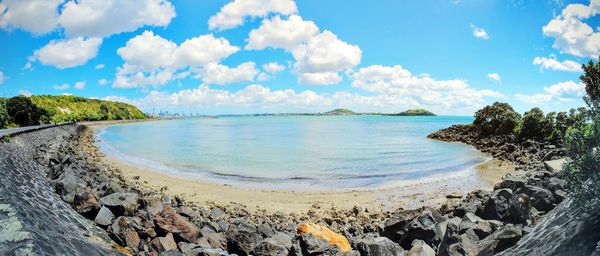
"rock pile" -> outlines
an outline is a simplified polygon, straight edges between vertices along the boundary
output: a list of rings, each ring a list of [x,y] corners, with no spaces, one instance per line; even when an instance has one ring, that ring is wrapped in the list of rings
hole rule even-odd
[[[146,189],[136,182],[125,182],[118,170],[100,161],[100,155],[94,145],[92,131],[81,125],[71,137],[59,143],[48,143],[39,147],[35,155],[36,161],[44,167],[49,182],[63,201],[71,205],[73,209],[106,231],[113,240],[132,254],[147,255],[329,255],[337,254],[356,255],[492,255],[513,246],[522,236],[528,233],[541,216],[559,204],[565,197],[561,181],[540,162],[550,150],[539,150],[533,155],[531,147],[518,147],[518,152],[531,152],[520,157],[530,159],[523,162],[522,171],[506,178],[491,191],[475,191],[460,199],[453,196],[448,198],[456,203],[446,205],[439,209],[400,210],[389,212],[374,212],[356,207],[350,210],[335,209],[297,214],[250,212],[242,205],[190,205],[179,198]],[[510,154],[495,153],[499,158],[518,160]],[[448,138],[463,138],[446,132]]]

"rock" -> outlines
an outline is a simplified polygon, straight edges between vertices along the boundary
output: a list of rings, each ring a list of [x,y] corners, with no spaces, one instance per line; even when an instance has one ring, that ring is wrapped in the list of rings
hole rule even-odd
[[[136,217],[130,217],[120,216],[111,226],[111,230],[113,234],[118,240],[121,245],[129,247],[135,249],[139,246],[141,240],[138,235],[137,231],[142,229],[140,219]]]
[[[405,232],[409,224],[414,218],[420,214],[418,211],[404,211],[386,220],[384,224],[382,225],[381,230],[382,230],[381,235],[387,237],[393,241],[397,242],[401,239]]]
[[[306,234],[308,235],[324,241],[331,245],[337,246],[342,253],[347,252],[352,250],[347,238],[330,230],[329,228],[322,226],[309,223],[301,224],[297,229],[298,234]]]
[[[503,189],[496,190],[492,192],[489,197],[484,204],[484,209],[482,213],[478,215],[485,219],[501,220],[509,215],[509,210],[510,201],[512,197],[512,189],[503,188]]]
[[[161,256],[184,256],[186,255],[176,250],[171,250],[169,251],[162,252],[158,255]]]
[[[303,233],[305,234],[300,234],[295,237],[293,243],[291,250],[291,255],[300,255],[304,256],[313,255],[337,255],[342,253],[339,247],[333,244],[331,244],[324,239],[320,239],[310,234]]]
[[[91,218],[96,211],[100,208],[99,200],[97,194],[92,192],[81,192],[79,193],[75,193],[73,199],[73,204],[75,211],[89,218]]]
[[[463,218],[460,225],[460,234],[467,232],[469,230],[473,232],[478,238],[478,240],[482,239],[492,233],[492,227],[490,223],[478,217],[472,213],[467,213]]]
[[[263,240],[252,250],[255,255],[272,255],[287,256],[292,245],[292,238],[286,234],[280,233],[273,236],[267,238]]]
[[[527,185],[523,191],[529,196],[531,201],[531,205],[535,208],[540,211],[548,212],[550,210],[554,208],[553,201],[555,200],[553,194],[548,190],[540,187]]]
[[[355,246],[362,256],[370,255],[393,256],[397,256],[404,255],[404,250],[399,244],[395,243],[388,238],[384,237],[375,237],[371,235],[368,235],[357,241]]]
[[[197,240],[197,243],[203,246],[210,248],[214,248],[223,249],[223,250],[227,249],[227,239],[220,233],[215,233],[204,236]]]
[[[190,208],[186,206],[182,206],[178,208],[178,213],[182,215],[191,219],[195,219],[200,217],[200,213],[196,211],[195,211]]]
[[[435,256],[436,254],[434,250],[422,240],[414,240],[411,248],[407,254],[407,256]]]
[[[426,209],[416,218],[410,222],[405,232],[399,242],[403,247],[408,247],[411,245],[412,241],[416,239],[423,240],[427,243],[432,243],[436,235],[435,227],[438,222],[437,219],[441,219],[441,216],[433,216],[435,215],[439,215],[439,213],[431,211],[430,209]]]
[[[177,250],[177,244],[176,244],[172,233],[168,233],[165,237],[158,237],[154,239],[150,242],[151,246],[158,252],[162,252],[174,250]]]
[[[143,200],[146,202],[146,210],[151,216],[155,216],[159,215],[162,211],[164,206],[163,207],[163,202],[161,198],[157,196],[149,196],[151,197],[147,197]]]
[[[115,219],[115,217],[113,213],[107,208],[106,207],[102,207],[96,216],[94,220],[95,223],[102,226],[108,226],[112,224]]]
[[[502,181],[494,186],[495,191],[496,190],[506,188],[510,189],[511,191],[516,192],[521,189],[525,187],[526,181],[524,178],[519,177],[512,175],[507,175]]]
[[[454,193],[448,194],[447,193],[446,198],[449,199],[460,199],[464,196],[462,194],[457,192],[452,192]]]
[[[126,213],[131,214],[137,209],[139,196],[135,193],[113,193],[101,198],[100,201],[102,205],[108,208],[117,216],[121,216]]]
[[[478,250],[488,252],[493,250],[493,254],[500,252],[512,246],[517,243],[522,236],[522,230],[520,226],[516,226],[511,224],[507,224],[499,229],[491,235],[487,237],[478,243]]]
[[[210,218],[214,220],[216,220],[225,215],[225,213],[221,208],[217,207],[213,207],[211,210],[210,214]]]
[[[529,196],[523,193],[521,194],[516,194],[511,198],[509,210],[509,215],[505,219],[506,221],[517,224],[526,224],[530,222],[531,216],[531,206]]]
[[[175,212],[174,208],[168,206],[163,209],[162,216],[155,216],[153,219],[156,225],[165,232],[173,233],[175,235],[188,242],[192,242],[196,241],[199,237],[199,230],[197,226],[190,222],[184,217]]]
[[[261,242],[263,238],[259,233],[256,226],[252,225],[244,220],[242,220],[232,224],[226,233],[227,245],[228,251],[236,254],[243,255],[249,255],[259,242]]]
[[[477,255],[478,251],[477,246],[479,239],[477,235],[471,230],[470,230],[460,235],[458,239],[459,242],[454,244],[450,245],[448,249],[449,255]]]
[[[452,217],[454,218],[448,220],[446,226],[447,226],[444,235],[438,245],[438,247],[437,254],[442,255],[447,255],[448,253],[449,246],[459,241],[459,237],[460,225],[462,221],[462,219],[458,217]]]

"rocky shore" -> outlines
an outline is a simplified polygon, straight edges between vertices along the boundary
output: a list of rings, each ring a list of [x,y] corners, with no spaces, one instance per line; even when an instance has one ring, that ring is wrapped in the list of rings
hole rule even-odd
[[[201,205],[190,204],[178,197],[170,197],[158,191],[149,190],[140,182],[126,182],[119,171],[101,161],[101,156],[94,144],[92,130],[84,126],[73,125],[62,127],[59,132],[53,129],[19,136],[0,146],[0,150],[7,154],[29,150],[19,161],[28,163],[33,156],[35,168],[21,168],[20,163],[8,162],[1,167],[22,176],[34,169],[46,177],[36,177],[56,192],[52,196],[61,200],[60,205],[70,205],[71,209],[60,214],[69,218],[73,215],[81,225],[71,235],[81,234],[83,230],[90,230],[97,239],[90,239],[90,235],[81,235],[84,242],[91,244],[79,247],[83,251],[73,254],[106,255],[110,243],[114,254],[161,255],[331,255],[339,254],[358,255],[492,255],[508,249],[529,233],[542,216],[557,206],[566,196],[556,172],[543,164],[543,160],[559,157],[562,150],[531,142],[517,143],[509,138],[479,138],[467,127],[455,126],[431,135],[435,139],[468,143],[495,157],[518,163],[520,170],[508,176],[491,191],[475,191],[465,196],[449,195],[447,204],[438,209],[427,208],[381,212],[374,212],[356,207],[350,210],[330,209],[314,209],[306,214],[251,212],[243,206]],[[39,242],[37,254],[45,254],[45,248],[62,248],[61,242]],[[11,183],[19,181],[2,178],[2,197]],[[10,197],[7,201],[13,206],[18,204],[18,198]],[[20,193],[31,193],[32,188],[21,188]],[[39,218],[22,213],[21,219]],[[53,207],[47,206],[44,210],[51,211]],[[6,244],[15,245],[9,239]]]

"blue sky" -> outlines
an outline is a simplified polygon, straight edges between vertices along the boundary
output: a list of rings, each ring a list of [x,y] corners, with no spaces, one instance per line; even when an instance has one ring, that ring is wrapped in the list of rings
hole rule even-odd
[[[400,1],[316,0],[293,1],[289,0],[176,1],[156,0],[108,1],[5,0],[0,3],[0,90],[8,96],[23,94],[68,94],[129,102],[147,111],[160,110],[200,112],[204,114],[321,111],[342,107],[358,111],[395,112],[417,107],[427,108],[441,114],[468,115],[494,101],[510,102],[521,113],[536,105],[547,111],[582,106],[583,85],[579,83],[579,65],[600,54],[600,1],[457,1]]]

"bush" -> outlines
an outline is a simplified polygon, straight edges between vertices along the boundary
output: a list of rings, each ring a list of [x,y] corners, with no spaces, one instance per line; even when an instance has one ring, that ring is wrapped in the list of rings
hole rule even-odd
[[[514,110],[509,104],[505,103],[496,102],[491,105],[489,105],[480,110],[476,111],[474,124],[476,128],[477,128],[485,134],[493,134],[497,135],[502,134],[508,134],[512,133],[520,118],[520,114],[514,111]]]
[[[7,99],[1,98],[0,99],[0,129],[6,128],[9,124],[10,123],[10,119],[7,112],[6,111],[4,101]]]
[[[589,107],[589,111],[585,110],[571,111],[569,121],[574,123],[575,125],[567,130],[564,143],[567,161],[562,170],[562,175],[566,182],[565,187],[569,192],[577,205],[596,215],[600,208],[600,97],[600,63],[595,63],[591,60],[587,65],[583,65],[584,75],[581,76],[581,80],[586,86],[586,90],[587,96],[583,97]],[[591,118],[591,122],[587,122],[588,118]]]

